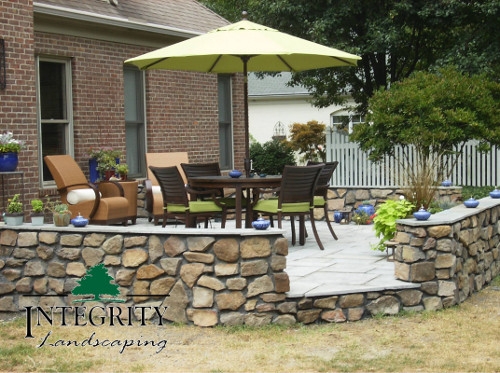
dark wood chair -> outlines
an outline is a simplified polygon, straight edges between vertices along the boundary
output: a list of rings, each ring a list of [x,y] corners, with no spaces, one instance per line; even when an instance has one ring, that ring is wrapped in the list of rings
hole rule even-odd
[[[186,227],[195,227],[197,219],[201,217],[205,219],[205,228],[207,228],[209,219],[217,214],[222,214],[221,228],[225,228],[226,218],[227,218],[226,207],[218,201],[217,197],[218,191],[215,189],[202,191],[196,191],[196,194],[203,194],[211,197],[210,199],[196,200],[189,200],[188,193],[193,193],[195,192],[186,187],[183,179],[177,167],[176,166],[168,167],[159,167],[149,166],[160,186],[164,205],[162,227],[165,227],[168,219],[178,219],[183,220]]]
[[[253,212],[269,216],[277,216],[278,223],[278,227],[282,229],[282,217],[289,216],[291,220],[292,238],[292,244],[295,245],[295,227],[294,220],[295,216],[299,216],[299,243],[304,246],[306,233],[305,228],[305,217],[309,216],[316,241],[321,250],[324,249],[316,229],[314,218],[314,195],[316,187],[323,165],[304,166],[285,166],[283,172],[282,177],[281,186],[273,191],[278,193],[278,198],[263,199],[259,199],[253,207]]]
[[[221,176],[221,170],[218,162],[210,162],[206,163],[181,163],[181,166],[188,181],[189,186],[189,179],[193,177],[218,176]],[[217,189],[218,192],[216,196],[222,204],[223,204],[229,209],[234,209],[236,205],[236,201],[234,197],[226,197],[223,189]],[[191,198],[197,200],[202,200],[207,198],[206,189],[202,188],[192,188],[190,185],[190,190]],[[242,197],[242,205],[246,206],[246,200]],[[208,198],[212,198],[209,195]]]
[[[319,176],[315,192],[314,203],[315,208],[324,208],[324,215],[329,229],[334,239],[337,240],[339,239],[333,229],[330,218],[329,219],[328,206],[327,202],[328,198],[327,195],[333,173],[337,167],[339,163],[338,161],[321,163],[317,162],[308,161],[307,166],[323,164],[324,166]]]

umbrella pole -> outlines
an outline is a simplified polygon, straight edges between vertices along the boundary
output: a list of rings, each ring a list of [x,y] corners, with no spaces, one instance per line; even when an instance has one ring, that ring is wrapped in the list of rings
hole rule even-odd
[[[248,78],[247,63],[251,56],[240,56],[243,63],[244,85],[244,107],[245,141],[245,150],[244,167],[247,178],[250,176],[251,167],[251,163],[249,151],[249,120],[248,97]]]

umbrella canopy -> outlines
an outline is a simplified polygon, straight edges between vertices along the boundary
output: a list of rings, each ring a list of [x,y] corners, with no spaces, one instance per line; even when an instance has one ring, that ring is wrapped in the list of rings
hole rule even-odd
[[[305,40],[247,20],[242,21],[219,28],[202,35],[126,60],[125,63],[133,64],[141,69],[157,69],[178,70],[217,73],[242,73],[246,76],[249,71],[260,72],[271,72],[288,71],[295,72],[313,69],[341,66],[355,66],[361,58],[355,55]],[[245,78],[244,92],[245,96],[245,169],[249,164],[248,86]]]

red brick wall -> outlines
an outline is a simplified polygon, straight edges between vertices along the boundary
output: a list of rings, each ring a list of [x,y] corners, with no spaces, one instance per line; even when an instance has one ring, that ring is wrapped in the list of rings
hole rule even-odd
[[[33,0],[0,0],[0,38],[4,38],[7,51],[7,90],[0,90],[0,131],[10,130],[27,143],[27,148],[21,152],[19,169],[25,171],[25,202],[32,198],[45,195],[48,191],[40,190],[38,167],[38,138],[36,122],[35,55],[72,58],[73,107],[75,158],[84,171],[88,172],[88,149],[94,145],[108,145],[125,150],[125,138],[123,84],[123,61],[150,50],[150,48],[41,32],[33,33]],[[147,147],[149,152],[187,151],[191,162],[219,160],[219,148],[217,104],[217,75],[211,74],[164,71],[147,71],[146,78]],[[240,75],[233,89],[236,130],[234,131],[235,167],[242,169],[244,152],[243,139],[243,81]]]
[[[19,169],[25,170],[25,191],[27,195],[36,191],[38,184],[38,173],[37,162],[38,140],[36,126],[36,105],[34,50],[33,19],[33,0],[0,0],[0,38],[4,39],[6,53],[5,57],[6,69],[6,88],[0,91],[0,132],[10,131],[14,133],[15,138],[25,141],[26,147],[19,155]],[[5,177],[12,192],[6,196],[11,197],[14,193],[22,191],[19,179]]]

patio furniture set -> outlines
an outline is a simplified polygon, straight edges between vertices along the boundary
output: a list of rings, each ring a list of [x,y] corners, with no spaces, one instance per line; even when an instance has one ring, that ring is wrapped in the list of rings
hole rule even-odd
[[[147,153],[146,158],[148,169],[148,176],[144,183],[146,191],[146,208],[149,218],[156,225],[161,222],[164,228],[168,222],[180,222],[187,227],[195,227],[200,218],[208,228],[209,218],[221,215],[221,227],[225,228],[228,211],[234,214],[236,228],[251,228],[257,214],[269,217],[270,225],[274,226],[273,216],[277,217],[278,227],[282,228],[283,217],[288,216],[291,222],[292,244],[296,245],[294,217],[299,219],[299,244],[304,245],[307,234],[305,227],[305,218],[309,217],[314,236],[320,249],[325,249],[318,235],[313,212],[315,207],[324,209],[326,222],[333,238],[338,239],[332,227],[327,208],[327,193],[330,179],[339,162],[310,163],[306,166],[285,166],[282,175],[274,175],[262,177],[240,175],[236,177],[222,175],[218,163],[189,163],[187,153]],[[73,217],[80,214],[89,218],[90,224],[120,224],[127,225],[129,220],[135,225],[138,181],[112,181],[100,182],[96,185],[88,182],[83,172],[73,158],[68,155],[45,156],[45,161],[56,183],[62,202],[68,204]],[[235,190],[231,197],[226,196],[224,190]]]

